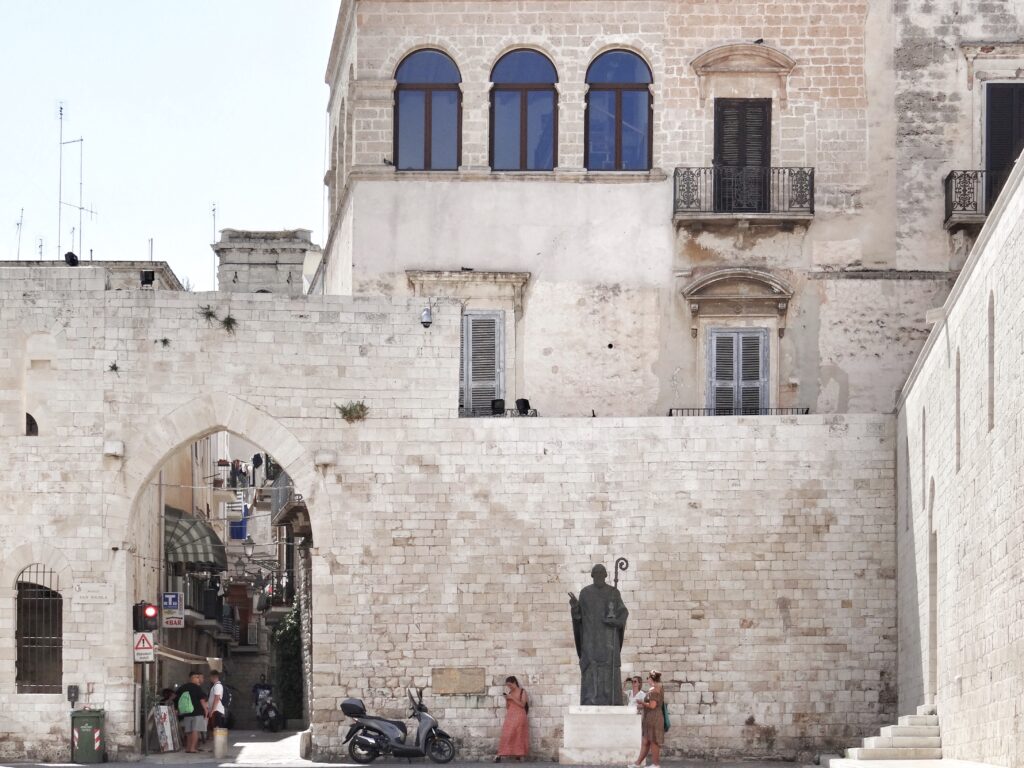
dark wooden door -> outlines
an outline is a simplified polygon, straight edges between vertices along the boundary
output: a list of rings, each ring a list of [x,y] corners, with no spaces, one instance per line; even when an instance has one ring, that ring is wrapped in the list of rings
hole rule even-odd
[[[771,99],[720,99],[715,99],[714,175],[716,212],[764,212],[769,210]]]
[[[1024,148],[1024,84],[994,84],[987,85],[986,124],[986,190],[987,210],[991,210],[997,196],[1002,189],[1015,162]]]

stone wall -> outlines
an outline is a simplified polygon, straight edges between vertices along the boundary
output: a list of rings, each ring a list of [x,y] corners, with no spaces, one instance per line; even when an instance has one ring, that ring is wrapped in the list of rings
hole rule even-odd
[[[674,719],[668,750],[674,755],[803,757],[865,736],[894,715],[895,627],[892,419],[879,416],[716,419],[455,419],[458,306],[439,303],[429,332],[420,327],[416,301],[235,294],[229,309],[239,322],[234,335],[201,317],[201,307],[227,312],[225,296],[142,291],[40,291],[38,273],[6,267],[0,317],[3,359],[13,361],[0,382],[0,442],[11,466],[0,486],[0,708],[0,755],[64,758],[67,710],[63,695],[15,694],[14,583],[22,566],[39,561],[57,569],[64,585],[91,582],[109,587],[109,604],[80,605],[66,585],[63,685],[82,685],[83,705],[107,709],[112,754],[123,757],[135,748],[129,605],[138,588],[131,550],[147,489],[165,458],[202,435],[221,429],[243,436],[278,459],[309,506],[313,526],[311,696],[314,749],[319,756],[338,755],[343,731],[337,702],[354,694],[374,709],[399,713],[403,685],[424,685],[431,705],[469,757],[492,753],[500,730],[499,685],[506,674],[519,674],[533,694],[533,750],[552,757],[560,742],[561,714],[576,695],[578,677],[564,593],[584,586],[591,563],[625,555],[632,563],[621,584],[630,612],[623,673],[656,665],[665,672]],[[24,437],[21,403],[24,339],[41,329],[54,335],[55,404],[39,437]],[[471,694],[433,695],[433,670],[483,667],[483,678]],[[366,422],[341,422],[333,405],[364,397],[371,410]],[[103,443],[122,439],[124,459],[103,455]],[[273,355],[250,355],[251,342],[269,342]]]
[[[1020,578],[1024,525],[1020,513],[1022,492],[1021,421],[1024,408],[1020,384],[1020,340],[1024,331],[1024,287],[1018,263],[1024,242],[1024,168],[1018,163],[935,327],[908,384],[899,409],[899,520],[900,712],[909,713],[922,703],[938,707],[944,757],[1020,766],[1024,753],[1020,692],[1024,687],[1024,588]]]

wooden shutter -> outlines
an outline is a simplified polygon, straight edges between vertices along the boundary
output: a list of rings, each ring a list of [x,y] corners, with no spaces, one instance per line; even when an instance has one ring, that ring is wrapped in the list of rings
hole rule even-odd
[[[768,405],[765,395],[767,390],[765,373],[767,367],[764,363],[765,349],[762,331],[739,333],[739,366],[740,370],[739,385],[739,407],[741,413],[756,413]]]
[[[728,415],[738,413],[757,413],[768,406],[768,338],[766,329],[735,330],[727,329],[712,329],[708,352],[710,364],[708,387],[707,407],[714,410],[716,415]]]
[[[463,318],[461,341],[462,379],[460,386],[460,412],[469,415],[491,415],[491,400],[504,397],[504,346],[503,341],[504,311],[480,312],[466,312]]]
[[[767,99],[715,99],[715,139],[714,162],[715,166],[734,167],[764,167],[770,165],[770,147],[771,101]]]
[[[986,151],[987,193],[989,209],[1001,190],[1024,146],[1024,84],[989,84],[986,88],[987,95],[986,112]]]
[[[728,332],[713,332],[711,338],[710,356],[712,368],[710,386],[709,407],[714,409],[715,415],[731,415],[734,411],[736,396],[735,334]]]
[[[715,140],[714,173],[715,209],[719,212],[764,212],[769,210],[769,198],[771,101],[764,99],[715,99]]]

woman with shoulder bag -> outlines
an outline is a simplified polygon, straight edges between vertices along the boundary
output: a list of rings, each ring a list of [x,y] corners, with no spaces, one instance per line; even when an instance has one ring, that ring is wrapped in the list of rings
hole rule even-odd
[[[660,756],[660,750],[664,740],[665,727],[663,707],[664,701],[664,691],[660,682],[662,674],[656,670],[651,670],[648,677],[650,687],[640,705],[642,713],[642,741],[640,755],[635,764],[628,764],[626,768],[641,768],[644,764],[649,753],[653,762],[651,768],[659,768]]]
[[[503,693],[506,703],[506,713],[497,753],[494,762],[500,762],[503,757],[516,757],[521,761],[525,759],[529,750],[529,735],[527,714],[529,710],[529,699],[526,690],[521,687],[515,676],[508,676],[505,681],[505,689]]]

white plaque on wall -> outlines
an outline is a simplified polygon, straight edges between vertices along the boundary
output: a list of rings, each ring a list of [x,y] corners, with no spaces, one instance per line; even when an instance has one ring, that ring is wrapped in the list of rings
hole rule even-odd
[[[113,588],[108,583],[98,582],[77,582],[72,586],[73,601],[82,604],[112,604],[114,599]]]

